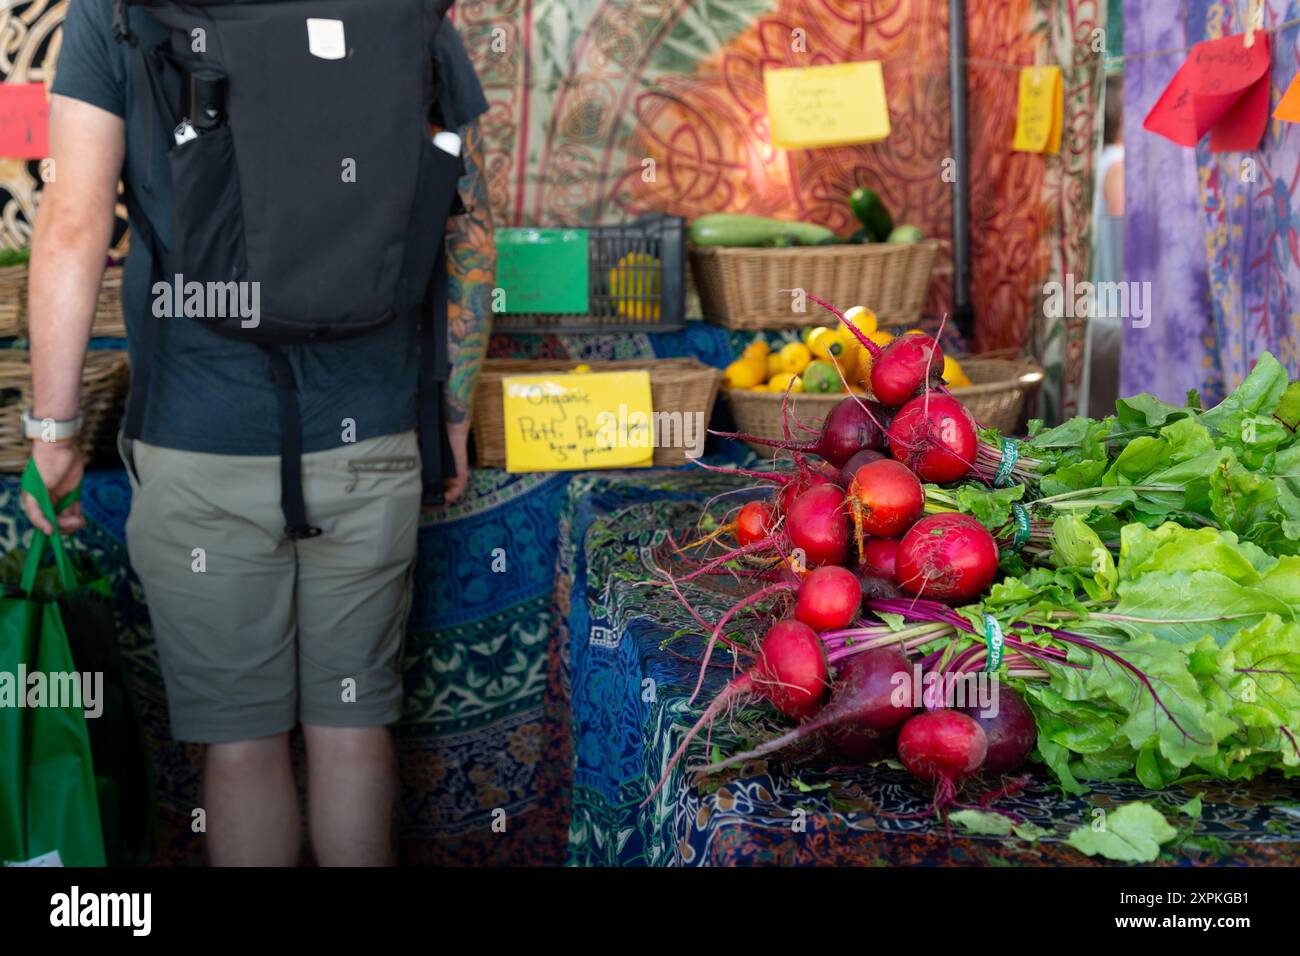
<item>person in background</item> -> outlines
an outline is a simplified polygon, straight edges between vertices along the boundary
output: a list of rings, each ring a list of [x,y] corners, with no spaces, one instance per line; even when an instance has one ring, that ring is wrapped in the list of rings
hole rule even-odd
[[[393,816],[398,785],[396,752],[389,726],[402,715],[401,653],[412,589],[422,485],[416,426],[418,351],[414,323],[394,322],[352,339],[291,347],[302,417],[306,505],[327,533],[295,542],[284,535],[280,496],[277,398],[258,346],[222,336],[198,322],[178,318],[161,329],[141,439],[121,442],[133,490],[126,535],[132,565],[142,584],[165,683],[173,737],[206,745],[202,790],[208,858],[213,865],[296,865],[304,829],[290,756],[289,732],[301,725],[306,744],[308,832],[319,865],[380,865],[393,862]],[[118,179],[137,186],[150,168],[166,168],[164,137],[147,135],[131,72],[131,47],[114,42],[111,0],[70,0],[52,92],[49,136],[56,174],[41,195],[34,231],[29,284],[34,398],[30,416],[76,427],[82,368],[118,200]],[[489,335],[494,246],[479,120],[488,105],[459,38],[448,21],[430,40],[453,115],[442,120],[462,136],[466,171],[459,185],[466,214],[452,218],[446,233],[450,294],[450,437],[458,475],[444,490],[452,502],[466,490],[470,401]],[[80,484],[84,465],[73,441],[35,440],[31,454],[55,501]],[[151,264],[147,243],[133,241],[124,276],[123,311],[133,350],[150,307]],[[169,221],[171,200],[159,175],[141,208],[156,229]],[[157,44],[165,28],[142,15],[132,19],[141,43]],[[78,505],[59,515],[61,530],[74,532],[84,521]],[[33,525],[51,530],[30,495],[23,506]],[[355,682],[357,698],[341,702],[340,674]],[[355,442],[339,434],[344,415],[356,422]],[[206,573],[194,573],[192,551],[203,545]]]
[[[1094,284],[1124,281],[1123,224],[1124,208],[1123,84],[1122,73],[1105,77],[1103,145],[1098,157],[1093,208],[1093,262],[1091,279]],[[1096,417],[1112,414],[1119,394],[1119,374],[1123,316],[1097,315],[1088,322],[1085,356],[1085,367],[1079,413]]]

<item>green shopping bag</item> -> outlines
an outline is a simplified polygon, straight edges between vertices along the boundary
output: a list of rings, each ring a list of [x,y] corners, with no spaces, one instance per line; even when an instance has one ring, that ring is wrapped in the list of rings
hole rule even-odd
[[[52,675],[71,675],[76,671],[58,599],[77,594],[79,587],[73,565],[55,522],[53,536],[34,531],[16,594],[11,590],[0,599],[0,862],[74,866],[104,866],[104,843],[89,734],[82,702],[55,699]],[[22,488],[33,495],[52,524],[56,513],[78,499],[79,491],[70,492],[55,508],[32,461],[22,475]],[[37,587],[46,546],[51,546],[57,575],[43,575],[53,583]],[[40,680],[45,682],[44,700],[40,692]]]

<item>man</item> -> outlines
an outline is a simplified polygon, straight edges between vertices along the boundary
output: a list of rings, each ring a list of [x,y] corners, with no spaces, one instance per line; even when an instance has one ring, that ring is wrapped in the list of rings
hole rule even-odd
[[[418,364],[415,327],[402,321],[345,341],[285,347],[298,388],[303,440],[302,477],[308,513],[324,534],[299,540],[286,538],[281,514],[277,399],[264,356],[255,344],[221,336],[196,320],[162,318],[140,439],[121,443],[134,491],[126,535],[132,564],[144,587],[165,681],[174,737],[207,744],[203,791],[208,856],[213,865],[295,865],[302,835],[287,736],[301,722],[308,752],[308,831],[320,865],[378,865],[391,862],[391,820],[397,785],[395,749],[387,726],[401,715],[400,653],[411,590],[421,492],[419,449],[415,435]],[[164,237],[171,212],[162,137],[142,135],[148,106],[137,98],[129,46],[114,42],[112,0],[71,0],[64,29],[49,119],[54,178],[44,188],[34,231],[29,290],[34,389],[32,419],[66,422],[77,414],[82,364],[115,214],[119,177],[130,186],[151,175],[152,192],[136,190],[142,213]],[[459,189],[467,212],[447,224],[450,297],[450,437],[458,474],[445,489],[454,502],[465,490],[469,401],[487,340],[494,253],[478,118],[488,108],[459,39],[446,23],[433,42],[451,114],[443,120],[462,134],[466,167]],[[153,268],[145,242],[133,241],[124,281],[123,308],[133,352],[152,303]],[[55,500],[79,484],[84,466],[71,441],[35,441],[32,456]],[[137,9],[130,22],[141,43],[158,43],[165,29]],[[84,524],[76,505],[58,518],[65,532]],[[24,508],[35,525],[49,527],[28,497]]]

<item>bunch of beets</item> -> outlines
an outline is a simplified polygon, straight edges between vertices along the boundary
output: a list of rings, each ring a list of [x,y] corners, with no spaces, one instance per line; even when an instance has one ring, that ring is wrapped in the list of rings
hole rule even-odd
[[[940,653],[914,660],[907,653],[926,641],[878,641],[856,646],[835,639],[878,605],[887,606],[901,599],[957,605],[972,602],[990,586],[998,570],[998,547],[991,533],[973,517],[956,513],[925,514],[924,483],[947,484],[976,476],[977,426],[968,409],[942,386],[943,354],[936,339],[916,333],[898,337],[882,348],[861,334],[834,307],[810,295],[852,329],[872,355],[871,400],[852,394],[832,408],[816,438],[792,440],[786,395],[783,441],[731,433],[723,435],[790,451],[794,471],[723,470],[776,486],[775,495],[746,503],[721,529],[679,551],[734,535],[735,547],[678,575],[660,571],[698,623],[709,631],[693,702],[718,642],[728,645],[735,655],[737,675],[714,697],[669,760],[647,803],[659,792],[693,740],[728,708],[742,699],[762,698],[798,727],[752,750],[704,768],[711,771],[797,744],[809,744],[839,764],[861,764],[895,754],[911,774],[934,788],[934,811],[947,813],[963,783],[975,776],[994,778],[1021,768],[1036,744],[1035,723],[1024,700],[1008,687],[999,687],[995,717],[972,706],[951,709],[942,695],[917,694],[914,666],[942,668],[949,662]],[[717,573],[751,578],[759,585],[710,627],[684,598],[680,584]],[[724,636],[728,623],[745,610],[774,620],[753,648]]]

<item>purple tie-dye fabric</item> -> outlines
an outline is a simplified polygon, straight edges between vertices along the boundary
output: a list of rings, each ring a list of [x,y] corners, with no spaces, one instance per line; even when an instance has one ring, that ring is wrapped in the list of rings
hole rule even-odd
[[[1129,59],[1125,64],[1126,218],[1125,253],[1126,279],[1151,282],[1151,324],[1143,329],[1126,322],[1121,375],[1121,392],[1150,391],[1167,401],[1180,401],[1188,389],[1198,389],[1207,403],[1217,401],[1247,374],[1262,350],[1272,351],[1296,375],[1300,367],[1300,213],[1292,213],[1292,197],[1300,179],[1300,127],[1273,120],[1257,153],[1211,154],[1205,141],[1195,149],[1180,147],[1141,128],[1143,119],[1183,60],[1184,54]],[[1183,4],[1155,4],[1141,0],[1126,0],[1125,55],[1179,47],[1241,31],[1238,10],[1224,0],[1192,0]],[[1269,35],[1273,63],[1271,106],[1275,106],[1300,64],[1300,25]],[[1269,0],[1265,5],[1266,26],[1297,17],[1297,0]]]

